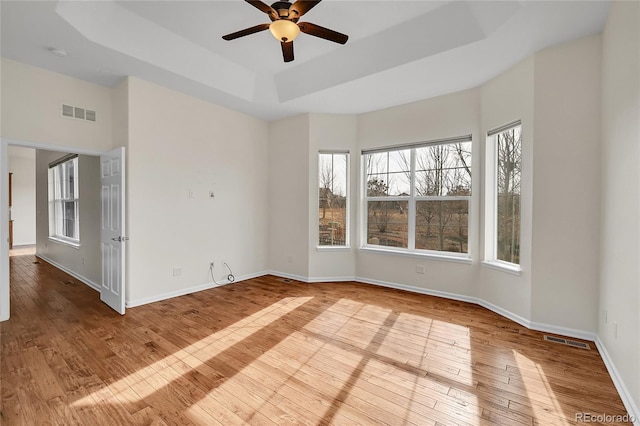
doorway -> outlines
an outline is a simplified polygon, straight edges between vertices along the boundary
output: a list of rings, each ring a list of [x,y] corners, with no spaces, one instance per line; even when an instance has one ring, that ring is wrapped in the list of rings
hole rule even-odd
[[[105,153],[95,151],[33,143],[2,138],[0,142],[0,184],[2,188],[0,200],[0,205],[8,207],[8,188],[9,166],[8,159],[9,147],[19,147],[45,151],[51,153],[49,157],[45,156],[39,163],[36,158],[36,169],[42,168],[42,164],[49,164],[49,158],[59,157],[73,151],[95,165],[91,166],[95,171],[94,177],[97,186],[93,190],[93,202],[87,204],[89,214],[93,215],[93,230],[85,233],[93,236],[93,240],[83,244],[87,249],[92,248],[94,254],[88,254],[80,249],[62,245],[54,241],[50,241],[48,227],[48,186],[43,188],[41,183],[36,190],[37,201],[36,214],[36,244],[39,257],[100,291],[102,278],[102,257],[100,253],[100,218],[101,212],[100,199],[100,156]],[[0,241],[4,241],[0,246],[0,322],[9,319],[10,313],[10,286],[8,233],[9,235],[9,208],[0,208]],[[83,271],[89,271],[92,267],[94,272],[88,277],[83,275]],[[44,214],[46,218],[43,222],[37,218]],[[73,260],[68,256],[74,253]]]
[[[9,174],[9,246],[15,250],[32,245],[35,250],[36,240],[36,200],[35,149],[9,145],[8,150]]]

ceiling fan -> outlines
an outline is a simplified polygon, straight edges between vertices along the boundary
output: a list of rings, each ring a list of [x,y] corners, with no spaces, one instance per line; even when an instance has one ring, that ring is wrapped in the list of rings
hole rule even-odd
[[[347,35],[320,26],[309,22],[297,22],[303,15],[318,4],[322,0],[298,0],[293,4],[288,1],[277,1],[270,6],[259,0],[244,0],[268,15],[272,22],[261,24],[248,28],[223,36],[223,39],[228,41],[269,29],[274,36],[281,44],[284,62],[289,62],[294,60],[293,41],[297,36],[301,32],[341,44],[345,44],[348,39]]]

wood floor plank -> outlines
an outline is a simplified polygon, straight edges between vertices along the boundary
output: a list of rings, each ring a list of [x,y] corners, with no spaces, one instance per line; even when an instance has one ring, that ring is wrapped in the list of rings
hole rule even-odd
[[[135,425],[144,426],[169,426],[151,407],[147,407],[143,409],[132,415],[133,421]]]
[[[532,331],[477,305],[356,283],[284,283],[270,275],[127,310],[122,317],[100,302],[98,293],[26,251],[10,258],[12,318],[0,324],[0,420],[3,425],[57,424],[126,425],[281,425],[339,425],[404,424],[408,425],[575,424],[575,413],[583,411],[618,415],[626,413],[595,344],[590,351],[544,342],[542,333]]]

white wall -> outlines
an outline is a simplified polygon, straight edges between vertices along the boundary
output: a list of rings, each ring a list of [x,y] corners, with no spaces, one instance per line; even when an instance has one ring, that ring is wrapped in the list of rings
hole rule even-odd
[[[600,164],[601,36],[595,35],[544,50],[535,55],[534,148],[532,287],[532,321],[539,323],[595,333],[597,327],[599,256]]]
[[[35,151],[34,149],[11,146],[8,150],[9,168],[9,172],[13,173],[12,180],[12,205],[11,209],[13,222],[13,242],[14,246],[27,245],[32,245],[36,243],[36,214],[35,191],[36,186],[35,173]]]
[[[36,208],[37,212],[36,227],[37,240],[36,245],[36,254],[46,260],[51,261],[74,274],[95,288],[99,288],[101,277],[100,215],[101,209],[99,161],[98,157],[81,155],[78,159],[79,193],[79,221],[80,247],[74,247],[49,239],[48,171],[50,163],[64,156],[64,153],[40,150],[36,151]]]
[[[112,125],[113,147],[128,147],[129,133],[129,78],[125,78],[111,90]]]
[[[349,151],[350,156],[349,171],[349,193],[353,195],[357,194],[359,153],[357,149],[357,120],[355,116],[351,115],[310,114],[309,143],[309,165],[308,169],[309,195],[309,219],[308,224],[309,244],[308,248],[309,266],[309,279],[312,281],[353,279],[356,275],[356,256],[358,244],[356,236],[358,203],[355,196],[350,197],[349,231],[350,243],[350,248],[346,249],[326,248],[318,249],[318,233],[319,211],[318,188],[318,156],[319,150],[328,150]]]
[[[598,327],[598,335],[615,366],[635,406],[636,416],[640,416],[640,316],[640,174],[638,166],[640,157],[640,2],[613,2],[603,35],[602,98],[602,176],[600,280]],[[617,338],[614,330],[617,322]]]
[[[268,203],[267,124],[262,121],[135,78],[129,78],[121,96],[128,96],[128,237],[128,281],[127,302],[134,305],[200,289],[212,283],[209,273],[209,262],[216,262],[217,281],[227,276],[221,262],[227,262],[238,279],[261,274],[266,270]],[[174,276],[174,268],[180,269],[182,274]],[[209,191],[215,192],[215,198],[209,198]],[[119,129],[118,134],[125,134],[126,130]]]
[[[472,134],[473,152],[472,174],[477,177],[480,170],[480,157],[478,153],[480,146],[480,89],[472,89],[466,91],[360,115],[358,119],[358,149],[364,149],[468,135]],[[479,179],[474,178],[472,191],[475,195],[472,199],[471,214],[469,234],[469,250],[474,260],[473,264],[445,262],[438,260],[408,256],[386,254],[369,251],[360,251],[357,256],[357,275],[367,281],[407,285],[415,288],[432,290],[474,297],[478,271],[479,241],[479,224],[478,217],[480,193]],[[418,264],[426,266],[426,274],[416,274],[416,268]],[[353,197],[356,205],[359,198]],[[359,246],[359,240],[353,243]]]
[[[323,281],[353,279],[355,275],[356,240],[356,223],[357,203],[353,202],[357,189],[357,164],[360,155],[356,150],[357,121],[355,116],[349,115],[315,114],[306,114],[269,123],[269,270],[280,275],[307,281]],[[352,195],[350,216],[351,224],[350,232],[351,249],[317,249],[318,231],[318,150],[346,150],[350,152],[350,190]]]
[[[310,184],[309,159],[310,155],[309,138],[309,115],[299,115],[269,124],[268,175],[268,213],[269,217],[268,236],[268,262],[270,270],[285,276],[305,280],[309,275],[309,198]]]
[[[1,63],[2,70],[1,74],[2,98],[1,131],[4,138],[72,148],[91,149],[101,151],[107,151],[112,148],[111,95],[110,89],[50,71],[2,58]],[[73,118],[63,117],[61,112],[62,104],[82,107],[96,111],[97,121],[93,122]]]
[[[479,272],[477,295],[482,300],[527,320],[531,318],[531,273],[532,207],[534,167],[533,162],[533,147],[535,143],[533,119],[534,81],[534,57],[529,57],[481,87],[481,100],[482,132],[480,137],[478,154],[483,164],[486,154],[486,136],[488,131],[518,119],[522,120],[522,163],[521,198],[521,229],[520,262],[521,272],[518,276],[482,265]],[[486,223],[484,197],[481,197],[480,223]],[[494,236],[484,235],[484,227],[480,232],[483,241]],[[485,175],[483,166],[482,180],[483,194],[485,190]],[[484,259],[484,247],[481,247],[481,258]]]

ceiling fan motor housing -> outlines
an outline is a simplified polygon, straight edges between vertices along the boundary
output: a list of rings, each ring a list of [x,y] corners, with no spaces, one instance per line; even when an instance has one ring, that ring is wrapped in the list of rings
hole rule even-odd
[[[278,13],[279,19],[288,19],[294,22],[297,22],[299,18],[294,12],[294,16],[290,16],[290,9],[291,4],[287,1],[277,1],[270,6]]]

